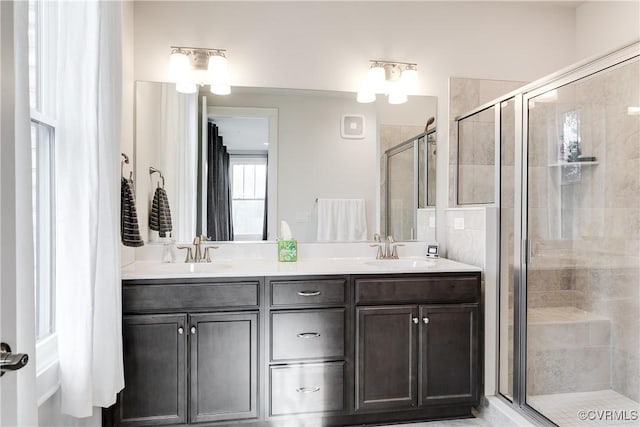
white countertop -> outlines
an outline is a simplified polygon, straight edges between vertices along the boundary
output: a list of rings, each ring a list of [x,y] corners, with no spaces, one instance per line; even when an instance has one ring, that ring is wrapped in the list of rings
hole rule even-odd
[[[215,260],[210,263],[163,263],[155,261],[136,261],[122,268],[122,280],[143,279],[244,277],[255,276],[276,276],[362,274],[419,273],[480,272],[480,268],[442,258],[435,260],[431,260],[424,257],[408,257],[397,260],[377,260],[370,258],[350,257],[346,258],[315,258],[293,262],[282,262],[266,260],[238,259],[227,259]]]

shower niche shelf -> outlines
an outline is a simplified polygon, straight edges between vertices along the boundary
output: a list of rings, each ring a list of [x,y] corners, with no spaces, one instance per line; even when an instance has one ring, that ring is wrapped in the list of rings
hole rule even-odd
[[[599,164],[599,162],[597,161],[580,161],[570,162],[562,161],[557,163],[549,164],[548,166],[549,168],[560,167],[565,167],[577,165],[586,166],[590,166]]]

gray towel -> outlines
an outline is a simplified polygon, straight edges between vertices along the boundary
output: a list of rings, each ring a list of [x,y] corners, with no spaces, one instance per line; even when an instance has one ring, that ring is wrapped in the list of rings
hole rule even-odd
[[[137,247],[145,245],[140,234],[134,195],[132,182],[122,177],[121,180],[121,237],[122,243],[126,246]]]
[[[164,188],[159,187],[155,190],[149,222],[150,229],[159,232],[159,237],[166,237],[167,233],[172,231],[172,225],[171,214],[167,195]]]

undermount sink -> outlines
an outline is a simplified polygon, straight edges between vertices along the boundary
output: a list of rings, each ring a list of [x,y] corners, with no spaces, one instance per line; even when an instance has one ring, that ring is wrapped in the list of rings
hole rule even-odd
[[[368,265],[381,268],[402,269],[420,269],[433,268],[436,264],[435,260],[413,259],[379,259],[370,261],[364,263]]]

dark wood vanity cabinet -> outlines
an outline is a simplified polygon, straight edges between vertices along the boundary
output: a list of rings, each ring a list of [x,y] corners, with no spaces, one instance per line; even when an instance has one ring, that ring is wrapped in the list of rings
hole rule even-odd
[[[119,395],[117,404],[106,415],[106,425],[133,426],[169,425],[253,419],[258,418],[259,336],[259,296],[261,279],[249,280],[191,280],[185,283],[176,280],[166,281],[151,280],[124,282],[123,289],[123,341],[125,387]]]
[[[464,273],[337,275],[210,279],[132,280],[123,282],[123,331],[125,386],[115,406],[104,412],[103,425],[136,426],[195,424],[269,426],[318,424],[328,426],[360,425],[469,416],[471,407],[480,403],[480,272]]]
[[[460,276],[424,276],[361,278],[355,279],[356,299],[356,331],[357,337],[356,360],[356,410],[361,412],[421,408],[432,406],[454,405],[469,406],[478,404],[480,388],[479,315],[480,286],[478,275]],[[423,304],[405,304],[410,301]]]

